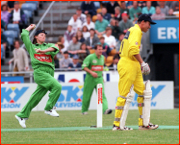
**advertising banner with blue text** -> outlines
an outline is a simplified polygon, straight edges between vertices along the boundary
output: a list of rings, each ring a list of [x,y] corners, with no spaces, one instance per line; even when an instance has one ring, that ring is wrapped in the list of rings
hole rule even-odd
[[[28,84],[24,83],[26,84],[2,84],[1,87],[1,111],[20,111],[28,101],[31,95],[35,90],[37,86],[36,84]],[[57,110],[81,110],[82,105],[83,91],[83,83],[61,83],[62,85],[62,91],[60,96],[55,106],[56,106]],[[151,105],[151,109],[173,109],[174,107],[174,93],[173,82],[171,81],[152,81],[151,84],[152,94]],[[112,82],[107,82],[104,84],[105,88],[105,94],[107,98],[108,102],[108,105],[110,109],[115,109],[116,100],[119,95],[118,90],[118,83]],[[33,110],[36,111],[43,111],[45,106],[48,99],[48,92],[41,101]],[[89,109],[94,111],[97,107],[96,98],[97,96],[95,90],[94,91],[92,95]],[[132,103],[131,101],[130,109],[137,109],[137,94],[135,94]]]
[[[179,19],[175,19],[171,20],[156,20],[154,21],[158,24],[152,25],[151,24],[150,35],[150,43],[179,43]]]

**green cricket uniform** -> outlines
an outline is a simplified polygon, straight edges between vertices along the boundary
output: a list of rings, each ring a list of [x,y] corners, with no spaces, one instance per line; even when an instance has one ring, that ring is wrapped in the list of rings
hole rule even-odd
[[[82,69],[84,69],[86,67],[96,73],[97,73],[98,77],[96,78],[95,78],[90,74],[87,71],[84,85],[83,93],[82,108],[82,113],[85,112],[87,112],[89,107],[91,96],[93,92],[94,88],[96,88],[98,83],[102,84],[103,88],[102,90],[103,94],[103,113],[108,109],[108,105],[106,97],[104,91],[104,85],[102,73],[104,64],[104,57],[102,54],[98,60],[98,58],[96,54],[95,53],[87,56],[83,62]]]
[[[21,38],[25,45],[28,52],[29,52],[31,60],[32,67],[34,70],[34,79],[37,84],[38,84],[37,88],[33,94],[31,96],[29,100],[22,110],[16,115],[20,117],[21,118],[28,118],[30,115],[31,110],[36,106],[47,92],[50,91],[49,96],[49,98],[45,107],[44,110],[51,110],[56,103],[61,93],[61,88],[62,88],[60,84],[54,77],[54,72],[55,68],[54,63],[54,57],[59,51],[59,50],[54,44],[50,43],[46,44],[47,43],[39,44],[32,44],[32,43],[29,38],[29,31],[23,29],[21,34]],[[51,47],[55,48],[55,51],[53,52],[48,52],[44,54],[40,54],[35,51],[35,48],[38,49],[44,50],[50,47]]]

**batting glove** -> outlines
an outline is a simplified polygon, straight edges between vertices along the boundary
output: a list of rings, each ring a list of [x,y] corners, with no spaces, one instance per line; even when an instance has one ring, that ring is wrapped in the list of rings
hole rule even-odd
[[[141,65],[141,70],[142,74],[147,75],[150,73],[150,68],[148,64],[144,62],[142,62]]]

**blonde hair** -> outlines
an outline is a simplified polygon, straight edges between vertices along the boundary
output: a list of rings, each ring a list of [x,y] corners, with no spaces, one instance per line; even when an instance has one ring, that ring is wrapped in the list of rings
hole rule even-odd
[[[64,45],[60,42],[55,43],[57,44],[59,49],[61,48],[62,50],[64,47]]]

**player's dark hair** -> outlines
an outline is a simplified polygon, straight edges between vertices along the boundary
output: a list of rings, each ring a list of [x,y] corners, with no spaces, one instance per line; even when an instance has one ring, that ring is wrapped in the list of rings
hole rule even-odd
[[[33,42],[31,43],[36,44],[37,42],[37,40],[34,36]]]
[[[97,49],[98,46],[103,46],[100,44],[96,44],[94,48],[96,51]]]

